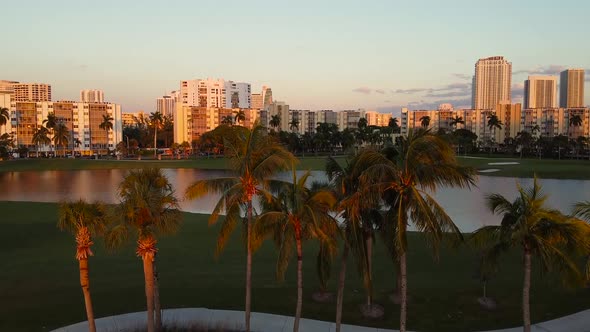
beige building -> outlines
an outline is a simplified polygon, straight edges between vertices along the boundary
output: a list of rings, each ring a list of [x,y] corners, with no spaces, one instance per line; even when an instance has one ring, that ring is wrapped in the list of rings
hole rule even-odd
[[[52,97],[51,92],[51,85],[47,84],[39,83],[16,83],[12,85],[13,89],[12,101],[21,102],[44,102],[51,101]]]
[[[254,109],[263,109],[263,99],[262,94],[252,94],[251,97],[251,108]]]
[[[14,92],[14,88],[13,86],[14,84],[18,84],[19,82],[16,81],[0,80],[0,93],[7,93],[11,94]]]
[[[80,93],[80,101],[84,103],[100,103],[104,102],[104,92],[101,90],[97,90],[93,89],[95,90],[81,90]]]
[[[479,59],[475,65],[475,74],[473,78],[472,95],[472,109],[484,109],[493,110],[499,104],[509,104],[511,100],[511,88],[512,64],[506,60],[501,56],[496,56]]]
[[[535,108],[554,108],[558,106],[557,85],[557,76],[530,76],[526,81],[525,79],[524,96],[524,109]]]
[[[560,73],[560,107],[569,108],[573,108],[584,107],[584,90],[585,74],[584,69],[568,69]]]
[[[11,122],[7,129],[14,134],[18,146],[28,148],[32,151],[51,151],[55,151],[55,147],[47,146],[38,147],[33,144],[32,138],[36,130],[41,126],[49,113],[54,113],[58,120],[66,125],[71,132],[69,143],[65,150],[67,154],[73,151],[89,154],[97,152],[106,153],[107,149],[113,150],[117,143],[122,140],[122,121],[121,106],[117,104],[105,103],[85,103],[70,101],[46,102],[27,102],[11,101]],[[113,130],[107,132],[99,127],[105,114],[113,117]],[[77,140],[81,144],[76,144]]]
[[[369,126],[378,126],[382,127],[387,126],[389,125],[389,121],[392,117],[392,114],[388,113],[381,113],[373,111],[366,111],[365,114],[366,119]]]
[[[177,104],[174,114],[174,142],[180,143],[185,142],[191,142],[198,139],[204,133],[212,130],[223,123],[223,119],[228,116],[235,117],[236,113],[240,111],[244,111],[245,120],[239,124],[248,128],[252,128],[258,117],[258,110],[250,109],[207,108],[188,106]]]

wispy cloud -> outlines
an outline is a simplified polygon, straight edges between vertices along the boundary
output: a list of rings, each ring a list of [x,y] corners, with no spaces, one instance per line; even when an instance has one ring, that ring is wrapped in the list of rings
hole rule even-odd
[[[460,79],[467,80],[471,80],[472,78],[472,76],[470,75],[459,73],[453,73],[452,76],[453,76]]]
[[[376,89],[375,92],[379,94],[383,94],[386,92],[382,89]]]
[[[395,94],[414,94],[416,93],[429,91],[432,89],[418,88],[413,88],[409,89],[399,89],[393,90],[391,91]]]
[[[370,94],[373,90],[373,89],[366,87],[359,87],[352,90],[354,92],[365,94]]]
[[[562,65],[550,65],[546,66],[540,66],[535,68],[518,70],[513,72],[513,75],[521,74],[536,75],[557,75],[562,71],[566,69],[567,69],[567,67]]]

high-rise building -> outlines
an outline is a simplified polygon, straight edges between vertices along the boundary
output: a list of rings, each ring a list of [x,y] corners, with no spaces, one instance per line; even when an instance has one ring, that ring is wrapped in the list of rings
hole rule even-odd
[[[512,64],[506,60],[501,56],[496,56],[479,59],[475,65],[475,74],[473,78],[472,109],[495,109],[496,105],[501,103],[508,104],[511,102],[511,86]]]
[[[104,101],[104,94],[102,90],[91,89],[89,90],[81,90],[80,93],[80,101],[84,103],[103,103]]]
[[[271,88],[263,85],[262,90],[263,108],[267,109],[266,108],[266,107],[273,103],[273,99],[272,92]]]
[[[248,83],[242,83],[230,81],[226,81],[222,79],[208,79],[204,80],[200,79],[193,80],[181,81],[179,101],[182,106],[191,106],[209,108],[250,108],[251,102],[251,85]]]
[[[51,101],[52,98],[51,93],[51,85],[47,84],[37,83],[16,83],[12,84],[13,90],[12,101],[21,102],[40,102]]]
[[[560,107],[571,108],[584,107],[584,84],[585,76],[584,69],[568,69],[561,72],[560,77]]]
[[[13,94],[14,90],[14,89],[13,85],[16,84],[20,83],[16,81],[0,80],[0,93],[6,93]]]
[[[156,111],[160,113],[165,116],[169,116],[172,117],[175,110],[176,105],[176,101],[174,96],[172,95],[165,95],[160,98],[157,98],[156,103]]]
[[[525,79],[524,95],[524,109],[535,108],[548,108],[557,107],[557,77],[553,76],[530,76],[526,81]]]
[[[254,109],[263,109],[263,101],[262,94],[252,94],[251,97],[251,108]]]

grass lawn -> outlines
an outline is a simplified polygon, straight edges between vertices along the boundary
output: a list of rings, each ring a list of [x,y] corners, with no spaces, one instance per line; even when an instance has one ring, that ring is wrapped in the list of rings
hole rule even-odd
[[[149,167],[172,168],[226,169],[227,167],[227,159],[223,158],[215,158],[199,157],[199,159],[179,160],[163,160],[145,159],[140,161],[136,160],[125,160],[103,159],[98,160],[82,159],[65,159],[61,158],[47,159],[43,158],[39,159],[25,159],[4,161],[0,161],[0,172],[15,171],[33,171],[56,170],[77,170],[100,169],[127,169]],[[324,170],[326,157],[323,156],[319,157],[306,157],[300,158],[299,169]]]
[[[501,171],[489,173],[479,173],[488,176],[523,177],[532,178],[534,174],[541,178],[564,179],[590,179],[590,161],[586,160],[578,160],[530,159],[525,158],[521,159],[517,158],[488,157],[483,156],[479,157],[459,157],[460,164],[473,167],[479,170],[492,169],[498,169]],[[517,165],[488,165],[488,163],[500,163],[502,162],[517,162]]]
[[[0,331],[46,331],[86,319],[75,253],[74,237],[67,233],[62,233],[56,228],[57,204],[0,202],[0,259],[2,266],[0,277]],[[408,278],[410,299],[408,319],[410,329],[424,331],[472,331],[517,326],[521,321],[521,290],[522,278],[521,257],[517,252],[507,256],[499,272],[488,284],[488,294],[497,300],[499,307],[494,312],[483,311],[475,302],[481,291],[481,284],[473,276],[476,269],[476,254],[468,248],[443,249],[438,263],[433,262],[429,250],[419,236],[411,233],[409,237]],[[164,238],[159,242],[158,267],[161,279],[161,301],[164,308],[197,307],[243,310],[245,257],[241,243],[235,240],[218,260],[213,257],[217,229],[207,227],[206,215],[184,214],[185,223],[177,235]],[[146,310],[142,266],[134,251],[133,244],[115,254],[105,254],[100,240],[96,240],[94,255],[90,260],[91,291],[96,317]],[[343,317],[345,323],[397,329],[399,307],[388,301],[388,294],[393,290],[395,282],[392,264],[385,253],[383,245],[377,243],[374,266],[375,300],[386,308],[383,320],[372,321],[361,318],[358,308],[364,298],[364,292],[354,265],[350,262],[347,278]],[[253,311],[290,315],[294,314],[296,295],[294,260],[283,284],[275,280],[276,251],[270,241],[253,256]],[[541,279],[539,271],[534,270],[531,296],[532,318],[535,323],[590,308],[590,289],[567,290],[550,274]],[[335,318],[335,303],[317,304],[310,299],[318,284],[315,272],[315,245],[304,243],[304,294],[303,317],[331,321]],[[334,264],[330,289],[335,292],[338,263]]]

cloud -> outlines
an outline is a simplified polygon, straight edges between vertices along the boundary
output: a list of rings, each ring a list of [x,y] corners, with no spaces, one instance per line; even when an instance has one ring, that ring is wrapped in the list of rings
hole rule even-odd
[[[456,99],[444,99],[432,101],[426,101],[422,100],[418,101],[411,101],[406,105],[402,105],[392,106],[393,108],[397,108],[401,109],[401,107],[406,107],[411,110],[433,110],[437,109],[440,104],[448,103],[452,104],[455,109],[470,108],[471,106],[471,98],[458,98]]]
[[[472,91],[471,90],[471,83],[453,83],[447,85],[440,88],[430,89],[430,92],[423,97],[430,98],[438,98],[459,97],[464,97],[471,96]]]
[[[373,90],[373,89],[366,87],[360,87],[352,90],[354,92],[365,94],[370,94]]]
[[[453,73],[452,76],[453,76],[460,79],[467,80],[471,80],[472,78],[472,76],[470,75],[458,73]]]
[[[376,89],[375,92],[379,94],[383,94],[386,92],[384,90],[380,89]]]
[[[413,94],[415,93],[428,91],[431,89],[417,88],[414,88],[410,89],[399,89],[393,90],[391,91],[395,94]]]
[[[559,74],[559,73],[567,68],[566,66],[558,65],[550,65],[546,66],[541,66],[534,68],[530,69],[518,70],[513,72],[513,75],[521,74],[536,75],[552,75],[554,76]]]

